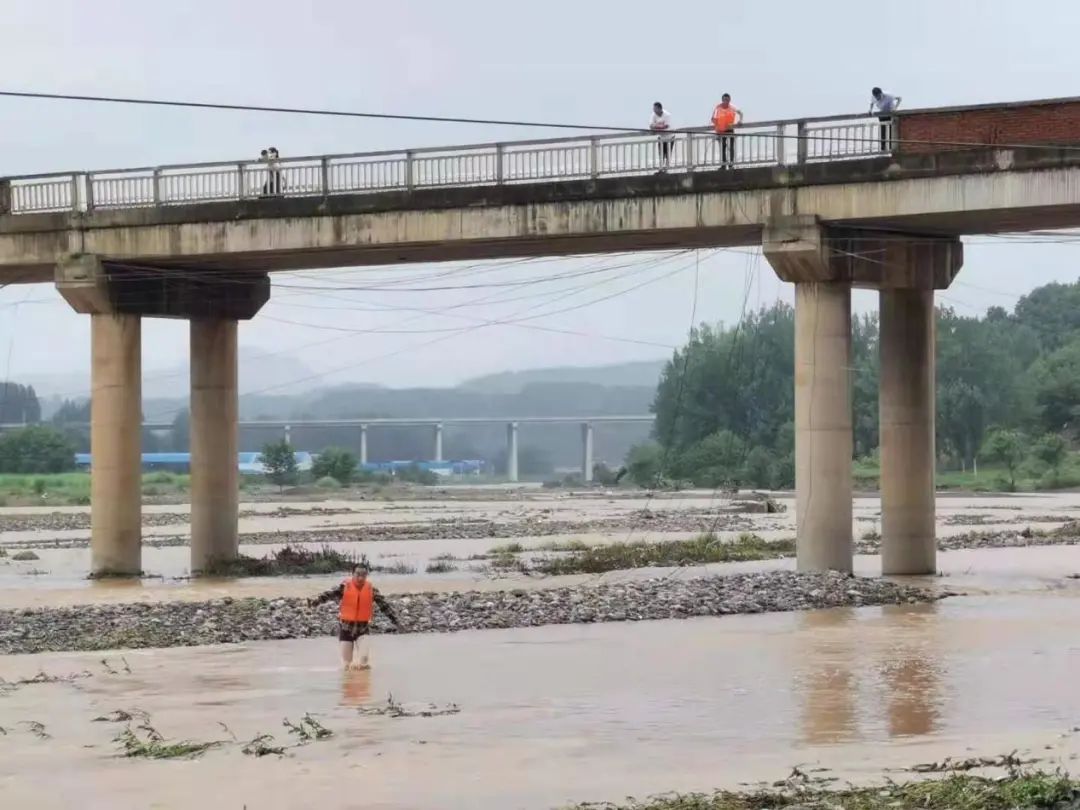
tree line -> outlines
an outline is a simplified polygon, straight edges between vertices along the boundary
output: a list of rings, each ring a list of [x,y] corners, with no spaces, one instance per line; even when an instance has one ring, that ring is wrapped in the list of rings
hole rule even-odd
[[[1080,435],[1080,283],[1043,285],[1020,299],[1011,311],[995,306],[982,315],[966,316],[947,306],[936,309],[936,416],[937,448],[940,469],[968,470],[978,459],[1002,463],[1014,488],[1018,466],[1031,461],[1056,478],[1068,451]],[[636,482],[652,486],[658,480],[679,480],[709,487],[740,484],[763,487],[791,487],[794,482],[794,311],[789,304],[777,303],[754,312],[732,327],[703,325],[692,332],[686,345],[675,352],[666,365],[653,404],[656,420],[652,441],[631,450],[626,469]],[[852,317],[852,393],[854,458],[874,459],[878,446],[878,319],[876,313]]]

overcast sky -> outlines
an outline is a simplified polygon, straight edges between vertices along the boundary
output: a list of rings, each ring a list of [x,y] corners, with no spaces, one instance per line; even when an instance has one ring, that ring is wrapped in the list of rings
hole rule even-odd
[[[1080,50],[1075,46],[1080,10],[1074,1],[913,0],[899,5],[848,0],[772,3],[755,0],[685,0],[672,4],[624,0],[555,0],[518,4],[492,0],[399,0],[395,2],[232,0],[149,3],[139,0],[3,0],[0,89],[123,95],[255,104],[636,126],[647,124],[652,100],[663,100],[677,126],[704,124],[721,92],[730,92],[749,120],[862,111],[874,83],[903,96],[905,106],[929,106],[1080,95]],[[528,285],[433,292],[365,293],[347,290],[297,290],[311,285],[344,287],[440,274],[446,267],[325,271],[275,276],[275,297],[256,320],[240,329],[244,349],[302,363],[318,375],[304,386],[364,380],[389,385],[448,385],[481,373],[553,365],[589,365],[666,356],[688,331],[697,287],[697,321],[734,321],[742,309],[792,297],[763,260],[745,251],[531,262],[462,271],[461,283],[508,283],[593,268],[591,275]],[[283,156],[372,150],[546,136],[550,131],[0,99],[0,175],[256,157],[263,146],[276,145]],[[48,285],[0,290],[0,378],[87,373],[89,319],[72,313]],[[1078,245],[980,239],[967,246],[965,268],[943,302],[969,314],[1011,303],[1033,285],[1077,279]],[[144,370],[148,373],[186,361],[186,324],[144,321]],[[857,309],[876,307],[874,294],[856,293]]]

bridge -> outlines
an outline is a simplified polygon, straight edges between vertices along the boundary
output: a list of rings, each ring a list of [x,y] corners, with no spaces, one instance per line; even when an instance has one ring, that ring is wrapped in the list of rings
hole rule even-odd
[[[763,122],[738,129],[736,165],[724,168],[711,133],[679,132],[671,166],[662,173],[655,137],[636,133],[285,160],[274,166],[246,161],[15,177],[0,180],[0,284],[53,281],[75,310],[92,317],[92,567],[95,572],[133,573],[140,569],[139,445],[141,317],[178,317],[191,321],[192,567],[237,554],[237,320],[254,317],[270,295],[269,273],[277,270],[677,248],[760,245],[778,276],[796,286],[795,404],[798,565],[802,570],[852,570],[850,292],[853,285],[880,290],[882,566],[887,575],[934,572],[934,290],[947,288],[962,265],[962,235],[1080,227],[1080,99],[1048,100],[907,111],[882,127],[877,119],[853,116]]]
[[[655,414],[639,415],[559,416],[526,416],[410,418],[389,417],[353,419],[238,420],[237,428],[270,429],[282,430],[284,441],[292,445],[292,429],[348,427],[356,428],[359,434],[359,464],[368,465],[368,434],[371,427],[427,426],[431,428],[433,437],[432,461],[443,462],[443,425],[481,425],[502,424],[506,425],[507,477],[511,483],[519,481],[518,447],[519,426],[523,424],[578,424],[581,431],[581,465],[583,482],[590,483],[594,477],[594,425],[599,424],[652,424],[655,420]],[[143,430],[169,430],[175,426],[172,422],[148,421],[141,424]],[[1,423],[0,431],[24,428],[26,423]],[[75,423],[77,427],[92,427],[92,425]]]

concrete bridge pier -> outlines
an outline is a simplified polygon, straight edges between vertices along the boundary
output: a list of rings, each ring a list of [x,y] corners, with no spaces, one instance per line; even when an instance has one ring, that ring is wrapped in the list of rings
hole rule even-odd
[[[800,571],[853,570],[852,515],[852,460],[853,446],[850,389],[851,346],[851,282],[832,273],[821,227],[811,218],[800,217],[777,221],[764,230],[763,251],[780,278],[795,283],[795,443],[797,566]]]
[[[863,239],[861,249],[880,264],[880,372],[879,411],[882,517],[882,573],[886,575],[929,574],[936,573],[935,486],[936,451],[935,444],[935,328],[934,289],[946,289],[962,265],[962,246],[959,240],[930,237],[899,238],[894,235],[876,242]]]
[[[515,484],[519,480],[518,459],[518,438],[519,426],[517,422],[512,422],[507,425],[507,480]]]
[[[238,407],[237,320],[197,319],[190,322],[191,390],[190,395],[191,509],[191,571],[199,571],[215,560],[234,559],[238,553],[239,474],[237,461],[239,449],[238,422]]]
[[[359,465],[365,465],[368,463],[368,424],[360,424],[360,442]]]
[[[238,485],[237,320],[251,319],[269,298],[269,277],[260,273],[226,274],[210,279],[204,274],[186,274],[174,268],[128,267],[87,253],[65,257],[56,265],[56,287],[75,310],[92,316],[91,491],[91,562],[93,574],[139,574],[141,567],[141,317],[183,318],[191,321],[191,470],[192,514],[191,571],[198,572],[210,559],[235,557],[237,553]]]
[[[91,575],[138,575],[141,571],[141,328],[141,320],[137,315],[91,314],[91,446],[94,452],[91,482],[91,504],[108,504],[108,508],[91,508]]]
[[[440,422],[433,426],[434,447],[433,458],[434,461],[439,462],[443,461],[443,426]]]
[[[850,290],[853,285],[880,290],[880,443],[882,518],[882,573],[887,574],[932,574],[936,567],[935,518],[935,393],[934,290],[947,288],[962,265],[962,246],[958,238],[824,228],[811,217],[782,217],[764,229],[764,252],[781,279],[796,283],[796,333],[795,360],[797,559],[800,570],[852,570],[850,343]]]
[[[593,481],[594,477],[593,424],[584,422],[581,426],[582,440],[582,478],[585,483],[589,483]]]

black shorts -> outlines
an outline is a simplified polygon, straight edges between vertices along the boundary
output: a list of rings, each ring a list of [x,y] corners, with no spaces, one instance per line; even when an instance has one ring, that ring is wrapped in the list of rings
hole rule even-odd
[[[360,638],[369,634],[370,630],[370,625],[366,622],[346,622],[343,621],[339,623],[338,639],[342,642],[355,642]]]

